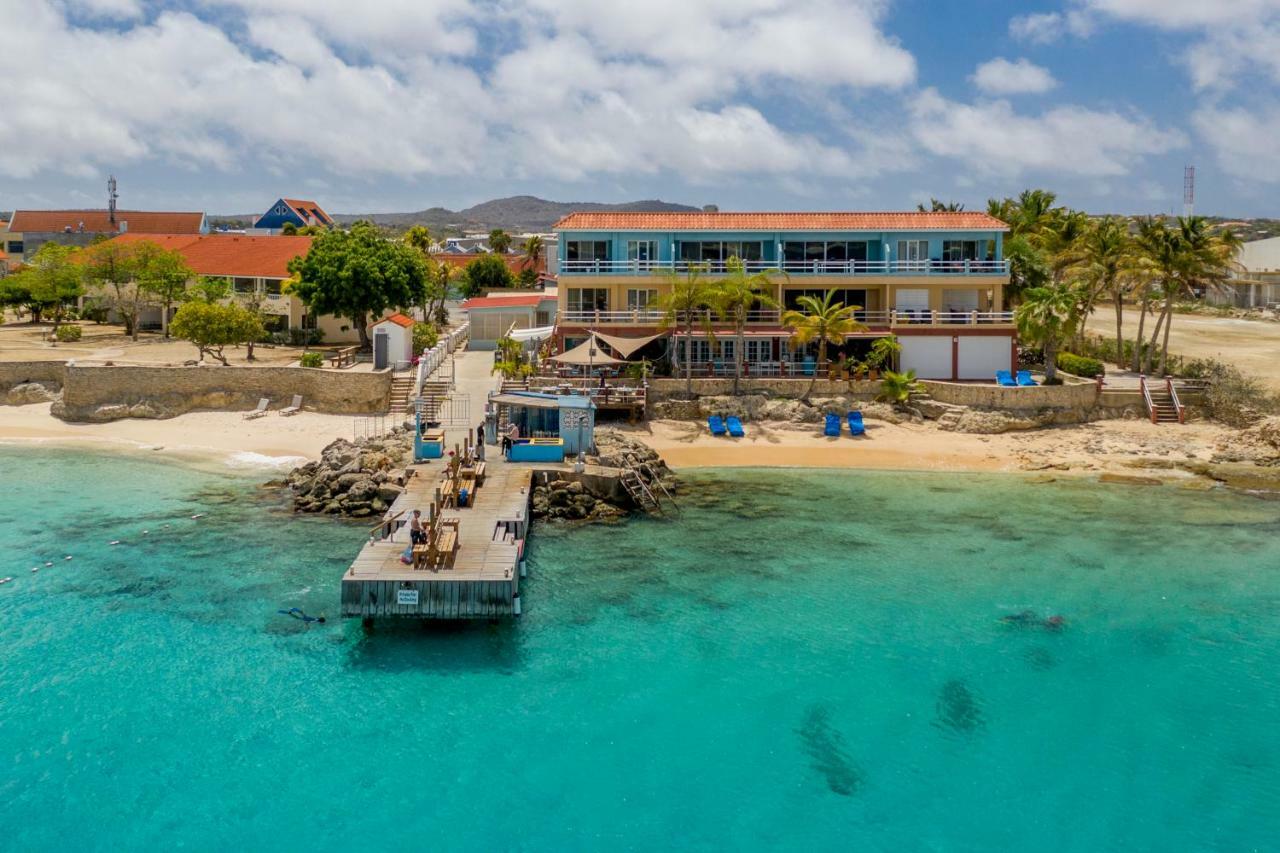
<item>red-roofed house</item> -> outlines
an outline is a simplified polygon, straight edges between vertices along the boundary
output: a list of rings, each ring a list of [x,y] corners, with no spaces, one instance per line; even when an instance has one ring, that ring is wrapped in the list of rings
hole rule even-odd
[[[349,319],[323,315],[309,315],[300,300],[282,292],[282,285],[289,279],[288,264],[295,258],[307,254],[313,238],[306,236],[251,236],[231,234],[191,235],[142,235],[131,233],[114,237],[114,242],[134,245],[145,241],[179,253],[198,276],[224,279],[231,285],[233,298],[259,304],[270,332],[319,329],[325,342],[353,342],[359,339],[358,331],[351,327]],[[162,318],[160,308],[150,308],[140,318],[144,326],[162,327],[168,318]]]
[[[722,323],[713,341],[702,331],[672,334],[674,361],[680,367],[687,359],[701,375],[732,375],[738,361],[749,375],[812,375],[817,345],[796,346],[780,318],[785,309],[804,310],[799,298],[835,292],[835,301],[858,308],[855,316],[866,328],[850,335],[828,356],[865,360],[875,338],[896,337],[901,346],[900,368],[915,370],[921,378],[994,380],[994,372],[1016,367],[1016,331],[1003,297],[1010,274],[1002,253],[1006,224],[984,213],[958,212],[670,213],[582,212],[566,216],[554,226],[559,236],[559,345],[563,351],[583,341],[591,330],[636,337],[661,333],[661,298],[670,289],[665,273],[701,268],[710,280],[727,272],[731,258],[741,261],[747,272],[768,274],[777,306],[751,311],[742,348]]]
[[[200,212],[169,212],[116,210],[99,209],[95,210],[16,210],[6,228],[0,228],[0,251],[7,252],[11,263],[29,258],[46,242],[85,247],[99,237],[123,234],[170,234],[199,235],[208,233],[206,215]]]
[[[280,198],[268,210],[253,223],[254,231],[263,231],[274,234],[279,232],[288,222],[299,228],[314,226],[329,228],[333,226],[333,220],[316,202],[309,200]]]
[[[470,321],[469,348],[481,350],[495,350],[497,340],[505,335],[513,326],[518,329],[538,328],[551,326],[555,323],[557,295],[553,292],[536,293],[522,292],[492,293],[485,297],[471,298],[462,303],[461,309]]]

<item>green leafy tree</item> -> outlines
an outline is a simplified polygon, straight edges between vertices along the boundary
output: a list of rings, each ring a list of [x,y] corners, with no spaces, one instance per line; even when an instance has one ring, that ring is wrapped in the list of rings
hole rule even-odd
[[[290,221],[284,223],[280,230],[280,234],[283,236],[296,236],[298,233],[298,228],[295,222]]]
[[[51,315],[55,333],[61,324],[68,305],[83,295],[83,272],[75,258],[79,249],[47,241],[17,274],[21,279],[20,286],[25,287],[31,303],[42,306],[41,314],[45,316]]]
[[[1016,302],[1024,291],[1048,284],[1053,274],[1041,242],[1044,230],[1054,215],[1056,196],[1052,192],[1036,189],[1027,189],[1016,198],[994,199],[988,200],[988,213],[1009,225],[1010,230],[1004,241],[1003,253],[1010,266],[1010,280],[1004,291],[1011,302]]]
[[[145,300],[145,294],[141,293],[135,281],[136,265],[135,244],[116,240],[105,240],[93,244],[84,250],[81,268],[87,286],[98,292],[99,299],[111,309],[124,325],[124,331],[136,341],[138,337],[138,317]]]
[[[960,203],[952,202],[943,202],[935,198],[931,198],[929,206],[922,204],[917,205],[918,212],[961,212],[965,210],[965,205]]]
[[[1057,383],[1057,355],[1063,343],[1071,338],[1082,319],[1080,312],[1081,301],[1079,287],[1059,286],[1047,286],[1034,288],[1025,292],[1023,301],[1015,311],[1015,321],[1019,335],[1023,340],[1042,347],[1044,353],[1046,384]]]
[[[517,283],[523,288],[533,288],[537,286],[540,277],[537,271],[530,267],[523,267],[520,271],[517,277]]]
[[[661,324],[663,330],[680,329],[684,330],[685,351],[684,366],[687,396],[692,397],[692,339],[694,326],[700,321],[710,341],[714,339],[708,309],[714,304],[716,293],[714,284],[704,278],[706,265],[690,264],[683,275],[674,270],[664,270],[662,274],[667,284],[666,292],[659,298],[659,306],[663,313]]]
[[[20,316],[23,311],[29,312],[31,323],[40,323],[45,306],[34,298],[30,286],[30,281],[24,269],[11,274],[4,278],[0,278],[0,306],[15,308]]]
[[[414,355],[420,355],[424,352],[435,347],[439,340],[439,332],[435,325],[429,322],[419,322],[414,324],[412,331],[412,345]]]
[[[765,271],[748,274],[742,261],[734,256],[727,261],[727,272],[723,278],[713,283],[713,308],[720,317],[732,323],[735,341],[734,378],[732,394],[738,395],[745,351],[745,329],[751,310],[759,308],[776,308],[779,304],[774,295],[776,288],[770,276],[778,271]]]
[[[463,295],[470,297],[480,295],[489,290],[511,288],[516,281],[502,256],[497,254],[484,254],[478,256],[466,265],[461,275]]]
[[[357,330],[362,348],[369,347],[367,324],[370,315],[380,316],[389,309],[405,310],[423,302],[427,282],[427,267],[419,253],[402,243],[386,240],[374,225],[362,221],[355,223],[349,231],[328,230],[314,239],[307,254],[290,262],[289,270],[295,279],[288,284],[289,292],[298,297],[312,314],[329,314],[350,319]]]
[[[260,317],[251,311],[237,304],[224,304],[193,301],[184,304],[178,311],[171,325],[174,336],[191,342],[197,347],[201,362],[207,354],[225,366],[229,363],[223,353],[225,347],[243,344],[263,337],[266,333]]]
[[[1092,223],[1080,241],[1075,271],[1086,285],[1083,315],[1087,319],[1100,299],[1111,298],[1114,308],[1116,328],[1116,357],[1118,365],[1124,362],[1123,312],[1125,298],[1131,286],[1136,259],[1136,247],[1125,220],[1109,215]],[[1076,334],[1076,350],[1080,348],[1085,326],[1082,322]]]
[[[895,337],[878,338],[872,343],[867,361],[869,368],[878,369],[887,366],[891,367],[896,365],[897,359],[901,352],[901,345]]]
[[[488,244],[493,253],[506,254],[509,250],[512,243],[512,237],[500,228],[494,228],[489,235]]]
[[[231,285],[228,279],[220,277],[209,277],[203,276],[195,279],[194,283],[188,288],[185,294],[186,301],[199,301],[209,303],[219,302],[229,297],[231,293]]]
[[[165,249],[149,240],[136,244],[134,255],[135,278],[138,289],[161,308],[162,328],[165,339],[169,337],[168,321],[172,306],[186,299],[188,284],[196,276],[181,253]]]
[[[817,368],[804,395],[807,400],[815,385],[818,376],[827,371],[827,343],[842,345],[850,334],[866,330],[866,326],[855,319],[854,315],[862,306],[847,306],[836,300],[836,290],[829,290],[822,300],[808,295],[797,297],[797,303],[802,310],[788,310],[782,316],[782,325],[792,330],[792,338],[796,343],[804,345],[816,340],[818,344],[818,361]]]
[[[441,281],[440,268],[449,266],[433,258],[431,254],[433,239],[427,227],[420,225],[414,225],[406,231],[402,241],[417,252],[423,259],[427,274],[421,306],[424,318],[430,321],[444,322],[438,318],[443,312],[443,304],[447,295],[448,273]]]

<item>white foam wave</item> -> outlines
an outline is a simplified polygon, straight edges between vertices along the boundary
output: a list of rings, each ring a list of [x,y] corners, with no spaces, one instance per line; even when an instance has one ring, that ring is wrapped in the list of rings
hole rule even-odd
[[[300,456],[273,456],[247,451],[241,451],[230,455],[226,461],[228,467],[240,469],[280,469],[296,467],[306,462],[306,457]]]

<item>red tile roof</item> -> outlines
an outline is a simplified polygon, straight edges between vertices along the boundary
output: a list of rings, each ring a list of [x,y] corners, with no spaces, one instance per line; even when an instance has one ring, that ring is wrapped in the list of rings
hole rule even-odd
[[[382,322],[390,322],[405,328],[410,328],[414,326],[415,322],[412,318],[400,313],[394,313],[369,325],[377,325]]]
[[[524,296],[501,296],[477,297],[466,300],[461,306],[461,310],[466,311],[474,309],[496,309],[506,307],[535,307],[543,301],[554,301],[555,297],[537,294]]]
[[[589,231],[875,231],[902,230],[1009,230],[1005,223],[984,213],[974,212],[784,212],[770,213],[752,212],[682,213],[580,212],[566,215],[553,226],[554,230]]]
[[[9,225],[8,221],[4,220],[0,220],[0,231],[7,230]]]
[[[163,248],[181,253],[190,267],[199,275],[254,277],[284,279],[291,277],[286,266],[292,259],[307,254],[313,238],[305,236],[282,236],[266,237],[223,234],[207,235],[143,235],[130,233],[115,237],[113,242],[134,244],[145,241],[155,243]]]
[[[62,232],[69,228],[74,232],[82,229],[87,233],[119,233],[121,223],[127,223],[127,233],[162,234],[199,234],[206,217],[201,212],[165,212],[116,210],[116,224],[110,223],[108,210],[67,210],[51,211],[19,210],[14,212],[9,228],[11,232]]]
[[[310,218],[314,218],[323,224],[332,224],[332,219],[315,201],[309,200],[292,199],[284,198],[283,201],[292,208],[297,213],[305,219]]]

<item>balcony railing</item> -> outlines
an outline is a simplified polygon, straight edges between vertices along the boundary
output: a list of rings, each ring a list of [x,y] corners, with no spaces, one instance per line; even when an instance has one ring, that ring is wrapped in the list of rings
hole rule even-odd
[[[871,261],[854,260],[850,261],[788,261],[780,262],[758,261],[743,261],[743,267],[749,273],[766,271],[783,272],[792,275],[1001,275],[1008,273],[1008,260],[917,260]],[[704,262],[700,264],[684,261],[604,260],[568,260],[561,262],[560,273],[566,275],[586,275],[597,274],[640,275],[665,271],[684,272],[695,266],[701,266],[710,274],[722,274],[728,271],[728,262],[718,261]]]
[[[995,325],[1013,323],[1013,311],[941,311],[900,309],[896,310],[860,311],[854,313],[854,319],[872,328],[908,326]],[[664,312],[650,309],[623,311],[564,311],[557,318],[562,325],[588,326],[635,325],[658,326],[664,318]],[[783,311],[775,309],[761,309],[748,312],[747,322],[749,326],[780,325]],[[695,317],[693,323],[698,330],[708,321],[721,330],[731,322],[707,314]],[[675,325],[682,326],[686,324],[682,321]]]

